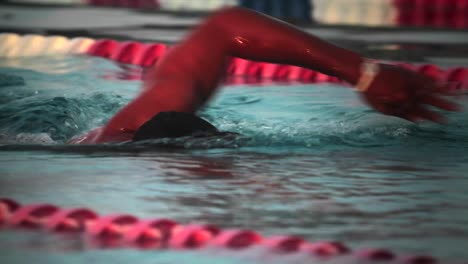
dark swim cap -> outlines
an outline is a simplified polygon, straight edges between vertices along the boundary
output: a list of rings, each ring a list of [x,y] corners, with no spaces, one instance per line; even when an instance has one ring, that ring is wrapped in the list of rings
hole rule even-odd
[[[150,139],[167,138],[174,138],[188,136],[194,136],[215,135],[219,133],[218,129],[205,120],[191,113],[179,112],[160,112],[151,119],[142,125],[135,134],[132,141],[138,141]]]

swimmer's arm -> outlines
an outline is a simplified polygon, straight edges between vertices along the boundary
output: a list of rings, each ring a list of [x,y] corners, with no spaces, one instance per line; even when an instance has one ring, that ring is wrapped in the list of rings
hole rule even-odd
[[[262,14],[246,9],[234,7],[221,11],[206,22],[205,27],[218,28],[218,35],[222,35],[225,45],[228,49],[229,55],[247,59],[282,64],[293,65],[315,70],[330,75],[340,78],[354,85],[357,81],[360,75],[360,66],[363,61],[362,56],[355,52],[334,45],[328,42],[324,41],[313,35],[284,22]]]
[[[293,65],[315,70],[330,75],[335,76],[352,84],[356,84],[360,76],[360,66],[364,60],[358,53],[334,45],[322,40],[287,23],[245,8],[231,7],[216,12],[199,25],[190,35],[166,56],[163,63],[152,69],[153,73],[147,82],[147,86],[152,79],[164,78],[168,76],[182,76],[187,73],[197,85],[205,100],[212,94],[225,71],[226,61],[233,56],[251,60],[282,64]]]
[[[161,111],[195,112],[214,94],[224,74],[227,60],[231,57],[238,57],[253,60],[294,65],[316,70],[337,77],[355,85],[360,77],[360,67],[364,59],[357,53],[333,45],[283,22],[244,8],[232,7],[216,12],[202,23],[182,42],[167,53],[154,67],[150,68],[145,78],[145,87],[141,94],[112,118],[97,138],[96,142],[106,142],[124,131],[136,131],[142,124]],[[424,85],[420,75],[407,77],[408,72],[400,72],[390,69],[384,69],[387,74],[380,74],[378,80],[370,87],[371,93],[365,93],[369,97],[376,98],[378,102],[370,103],[376,110],[387,113],[381,109],[387,104],[402,105],[410,101],[420,103],[424,99],[411,97],[415,86],[430,86],[432,91],[433,84]],[[453,105],[448,102],[436,100],[431,97],[427,99],[446,109],[454,109]],[[395,91],[391,82],[385,82],[386,75],[390,81],[397,79],[401,81],[401,89]],[[421,118],[435,120],[435,116],[427,112]],[[388,113],[409,119],[404,111],[398,114]],[[393,95],[409,95],[399,101]],[[417,107],[412,115],[420,115],[421,110]],[[388,101],[380,102],[379,98],[383,98]]]
[[[355,83],[359,74],[358,70],[362,59],[358,54],[323,41],[290,25],[272,18],[244,8],[233,7],[216,12],[201,24],[183,41],[178,45],[172,48],[155,66],[148,70],[145,79],[145,88],[138,97],[113,117],[106,126],[96,142],[104,142],[125,130],[130,131],[136,131],[141,125],[159,112],[168,111],[195,112],[210,98],[215,91],[225,72],[227,60],[231,57],[239,57],[252,60],[295,65],[317,70],[343,79],[351,83]]]
[[[196,55],[187,65],[192,71],[196,77],[197,82],[203,84],[199,87],[202,100],[206,100],[216,87],[212,83],[219,75],[219,69],[223,59],[220,55],[239,57],[252,60],[295,65],[319,71],[323,73],[337,77],[353,85],[360,83],[361,88],[365,87],[361,94],[369,106],[386,115],[392,115],[412,121],[427,120],[443,123],[445,119],[438,113],[427,106],[450,111],[457,111],[462,110],[456,104],[442,97],[449,88],[422,74],[391,65],[372,63],[378,69],[372,73],[373,77],[369,79],[370,73],[361,76],[362,65],[366,60],[358,53],[338,47],[285,23],[264,15],[246,9],[234,7],[222,10],[216,13],[204,22],[183,44],[185,48],[189,50],[185,55]],[[367,79],[369,83],[365,84]]]
[[[85,143],[95,143],[118,142],[131,140],[134,134],[142,124],[150,119],[159,112],[169,111],[188,112],[194,112],[198,107],[196,105],[197,99],[195,87],[190,78],[186,79],[181,78],[177,79],[170,78],[166,80],[160,80],[156,82],[152,82],[152,88],[143,90],[137,97],[123,108],[113,117],[109,121],[97,134]]]
[[[173,48],[153,67],[146,74],[144,88],[140,95],[116,114],[93,140],[97,143],[115,141],[120,138],[122,133],[131,133],[137,130],[141,125],[159,112],[166,111],[195,112],[213,95],[226,70],[226,62],[231,57],[239,57],[252,60],[295,65],[317,70],[343,79],[351,83],[355,83],[359,74],[358,70],[362,59],[357,53],[334,46],[283,22],[247,9],[233,7],[216,12],[201,24],[182,42]]]

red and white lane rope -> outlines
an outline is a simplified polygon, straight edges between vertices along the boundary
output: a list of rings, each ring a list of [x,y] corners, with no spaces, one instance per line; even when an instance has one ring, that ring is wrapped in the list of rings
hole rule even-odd
[[[0,58],[12,58],[25,57],[42,56],[55,55],[78,54],[83,54],[87,52],[95,41],[95,40],[88,38],[68,38],[61,36],[45,36],[33,34],[24,35],[20,35],[12,33],[2,33],[0,36]]]
[[[312,8],[308,10],[311,20],[326,24],[354,25],[363,26],[409,26],[464,29],[468,28],[468,0],[309,0]],[[176,11],[211,11],[222,7],[239,5],[238,0],[8,0],[13,3],[39,4],[84,5],[145,9],[156,9]],[[266,9],[256,11],[269,13],[268,5],[264,5]],[[287,1],[287,5],[296,5],[296,1]]]
[[[356,25],[363,26],[409,26],[464,29],[468,28],[468,0],[368,0],[311,0],[313,7],[311,14],[312,19],[318,22],[326,24]]]
[[[164,10],[179,11],[206,11],[204,12],[210,11],[229,6],[234,6],[238,5],[238,0],[159,0],[160,5],[160,9]]]
[[[149,67],[165,54],[170,46],[158,43],[124,42],[108,39],[95,40],[88,38],[68,38],[61,36],[21,35],[8,33],[0,34],[0,57],[12,58],[53,55],[82,54],[106,58],[120,63],[137,65],[143,67]],[[282,81],[295,81],[309,83],[329,82],[334,83],[343,83],[338,78],[315,71],[295,66],[276,64],[246,60],[233,57],[227,69],[227,76],[239,76],[258,79]],[[468,68],[458,67],[443,69],[433,64],[415,65],[404,63],[397,63],[397,65],[428,75],[440,82],[449,84],[451,90],[468,89]]]
[[[425,0],[393,0],[393,6],[397,9],[395,21],[398,25],[411,26],[440,27],[447,28],[468,29],[468,0],[433,0],[429,1]]]
[[[182,224],[170,219],[159,218],[153,219],[141,219],[129,214],[117,214],[101,216],[89,208],[61,208],[51,204],[34,204],[22,205],[12,199],[0,198],[0,229],[16,229],[45,230],[58,233],[82,233],[86,240],[103,247],[125,247],[147,249],[179,249],[192,250],[206,248],[222,248],[228,250],[241,250],[256,246],[268,250],[273,254],[281,254],[304,253],[314,259],[330,260],[336,257],[346,257],[356,262],[352,263],[389,261],[393,263],[412,264],[432,264],[443,263],[431,256],[398,256],[387,249],[375,249],[353,250],[341,243],[333,241],[311,242],[295,236],[283,236],[265,237],[253,230],[225,229],[210,224]]]

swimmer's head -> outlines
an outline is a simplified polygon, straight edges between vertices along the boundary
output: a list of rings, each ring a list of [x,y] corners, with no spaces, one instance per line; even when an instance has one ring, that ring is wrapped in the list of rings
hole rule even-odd
[[[210,136],[219,134],[218,129],[205,120],[191,113],[177,112],[161,112],[145,123],[138,129],[133,138],[133,141],[137,141],[162,138],[173,138],[189,136]]]

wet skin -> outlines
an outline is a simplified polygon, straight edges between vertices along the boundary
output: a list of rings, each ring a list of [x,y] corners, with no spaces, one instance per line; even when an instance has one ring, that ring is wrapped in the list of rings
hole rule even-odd
[[[203,22],[183,41],[169,50],[166,55],[150,68],[144,78],[144,85],[139,95],[116,114],[104,127],[93,130],[85,135],[72,139],[69,143],[91,144],[95,143],[118,142],[130,140],[142,125],[160,112],[172,111],[194,113],[203,106],[216,91],[225,72],[226,63],[230,57],[238,57],[251,60],[293,65],[315,70],[340,78],[353,85],[357,83],[361,75],[360,67],[365,58],[354,52],[333,45],[283,22],[247,9],[233,7],[217,11]],[[457,105],[441,97],[445,93],[446,89],[427,76],[395,66],[381,64],[379,72],[367,90],[361,93],[365,102],[374,109],[384,114],[397,116],[411,121],[428,120],[436,122],[444,122],[443,117],[426,107],[431,106],[446,110],[454,111],[458,110]]]

